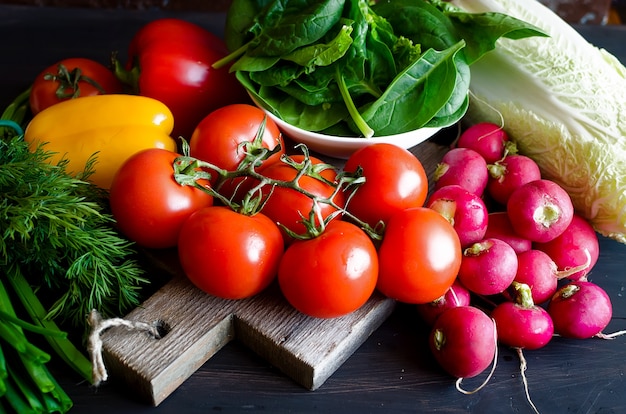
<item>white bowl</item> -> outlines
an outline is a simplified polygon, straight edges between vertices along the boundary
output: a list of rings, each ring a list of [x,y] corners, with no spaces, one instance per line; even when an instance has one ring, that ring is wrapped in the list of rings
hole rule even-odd
[[[336,158],[346,159],[357,150],[366,146],[376,143],[390,143],[406,149],[412,148],[428,139],[442,129],[440,127],[432,128],[422,128],[412,131],[404,133],[392,135],[367,138],[333,136],[304,130],[289,124],[268,111],[264,109],[268,116],[277,124],[279,128],[287,137],[296,142],[306,144],[309,149],[321,154]],[[262,109],[261,105],[257,105]]]

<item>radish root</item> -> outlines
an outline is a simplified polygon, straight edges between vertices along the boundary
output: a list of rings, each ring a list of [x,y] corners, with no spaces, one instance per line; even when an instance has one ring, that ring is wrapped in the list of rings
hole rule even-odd
[[[568,267],[560,271],[556,272],[558,281],[559,280],[566,278],[580,271],[587,269],[591,264],[591,256],[589,251],[585,247],[584,251],[586,256],[586,262],[580,265],[572,267]],[[580,280],[587,280],[586,275]]]
[[[611,340],[619,336],[624,335],[626,334],[626,330],[622,330],[609,334],[605,334],[601,332],[595,335],[595,337],[602,339],[609,340]]]
[[[499,119],[499,123],[497,125],[502,129],[504,129],[505,124],[504,119],[504,117],[500,111],[495,107],[485,100],[484,100],[480,98],[474,93],[470,90],[469,92],[469,96],[473,99],[488,107],[490,109],[494,111],[497,115]]]
[[[521,348],[515,348],[519,358],[520,362],[520,370],[524,387],[525,393],[527,400],[535,413],[539,414],[538,410],[534,404],[530,396],[529,390],[528,383],[525,373],[527,369],[527,362],[524,356]]]

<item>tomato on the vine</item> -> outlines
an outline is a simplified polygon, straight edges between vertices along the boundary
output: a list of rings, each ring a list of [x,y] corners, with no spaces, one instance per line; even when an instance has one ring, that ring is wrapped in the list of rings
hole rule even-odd
[[[376,249],[370,237],[360,228],[349,222],[338,220],[332,220],[321,234],[311,239],[294,241],[285,251],[278,270],[278,280],[282,293],[290,304],[299,311],[310,316],[322,318],[338,317],[353,312],[365,304],[375,290],[378,271],[378,261]]]
[[[325,219],[337,211],[336,207],[328,203],[320,202],[316,204],[312,198],[292,188],[266,185],[261,189],[265,202],[260,210],[267,216],[296,234],[307,234],[307,229],[302,220],[309,220],[312,211],[317,212],[315,222],[319,225],[319,218]],[[337,178],[337,171],[333,168],[327,168],[319,173],[329,184],[317,178],[304,174],[297,180],[300,188],[321,199],[332,199],[336,205],[342,208],[344,204],[344,194],[339,190],[333,198],[335,187],[329,183],[335,183]],[[280,161],[269,165],[261,171],[264,176],[274,180],[287,181],[293,180],[299,173],[298,169],[288,163]],[[303,163],[307,157],[302,154],[297,154],[290,157],[295,163]],[[315,167],[325,164],[321,159],[311,156],[307,156]],[[283,231],[286,243],[292,240],[287,232]]]
[[[175,181],[173,165],[179,154],[167,150],[155,148],[141,151],[130,157],[120,168],[115,175],[110,188],[109,199],[112,214],[120,231],[139,245],[148,248],[168,248],[176,246],[180,229],[187,218],[196,210],[213,204],[213,197],[205,191],[191,186],[184,186]]]
[[[178,254],[181,265],[189,280],[198,288],[211,295],[225,299],[242,299],[258,294],[268,286],[275,278],[284,247],[282,236],[276,224],[261,213],[250,215],[241,214],[226,206],[214,206],[201,209],[191,215],[185,222],[180,232],[178,244]]]
[[[462,251],[459,238],[452,224],[436,211],[423,207],[415,207],[393,214],[386,225],[379,251],[379,275],[377,287],[380,292],[389,297],[406,303],[419,304],[431,302],[443,296],[456,280],[462,257]]]
[[[64,100],[80,97],[96,95],[121,93],[123,89],[122,83],[118,80],[113,71],[95,60],[84,58],[66,58],[48,67],[38,74],[32,85],[29,98],[29,103],[31,111],[34,115],[54,104]]]
[[[261,166],[257,167],[259,171],[265,166],[277,161],[285,151],[285,145],[283,137],[275,122],[265,114],[263,110],[255,106],[247,104],[232,104],[220,108],[207,115],[196,127],[189,141],[189,152],[190,156],[210,163],[224,170],[233,171],[245,160],[248,153],[252,156],[262,148],[273,150],[278,147],[278,150],[264,161]],[[244,179],[236,179],[225,182],[219,190],[222,195],[230,198]],[[264,121],[264,132],[259,140],[255,140]],[[216,174],[211,181],[215,184]],[[238,193],[243,193],[242,188]]]
[[[409,208],[423,206],[428,192],[428,179],[422,164],[410,151],[394,145],[385,143],[375,143],[362,148],[353,153],[348,159],[344,167],[344,171],[353,173],[360,167],[366,183],[360,185],[347,205],[347,210],[361,220],[373,227],[380,221],[386,222],[393,213]]]

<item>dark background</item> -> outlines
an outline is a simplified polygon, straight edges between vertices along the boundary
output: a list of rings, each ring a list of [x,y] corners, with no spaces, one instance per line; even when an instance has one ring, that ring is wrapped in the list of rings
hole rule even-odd
[[[3,0],[0,4],[14,4],[40,6],[72,7],[109,8],[140,9],[159,9],[175,11],[225,11],[230,4],[230,0],[92,0]],[[568,22],[584,24],[614,24],[626,20],[626,0],[539,0],[558,13]]]

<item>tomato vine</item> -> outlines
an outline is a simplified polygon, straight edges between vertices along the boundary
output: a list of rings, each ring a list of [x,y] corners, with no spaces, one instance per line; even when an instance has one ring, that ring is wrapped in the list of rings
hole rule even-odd
[[[258,145],[254,147],[254,151],[248,153],[236,169],[231,171],[219,167],[213,164],[188,155],[188,144],[183,140],[183,154],[176,159],[173,166],[175,179],[181,185],[190,185],[209,193],[223,204],[242,214],[253,215],[259,212],[267,201],[276,187],[289,188],[312,199],[314,206],[308,217],[302,217],[302,222],[307,230],[305,234],[298,234],[282,226],[295,239],[305,239],[314,237],[322,233],[329,222],[339,216],[348,218],[364,230],[373,240],[380,240],[382,236],[382,226],[373,227],[360,219],[335,201],[336,196],[343,191],[348,192],[348,201],[365,179],[360,169],[354,172],[342,172],[337,175],[337,181],[331,181],[322,175],[325,170],[335,169],[330,163],[313,163],[307,145],[299,144],[294,147],[302,152],[303,157],[302,161],[296,161],[293,156],[282,154],[278,162],[282,162],[298,172],[290,181],[271,178],[258,171],[258,165],[280,150],[279,146],[271,150]],[[243,177],[253,178],[257,183],[248,190],[241,201],[225,197],[219,190],[222,184],[230,180]],[[311,177],[333,187],[333,193],[327,197],[321,197],[300,186],[300,181],[303,176]],[[337,210],[322,220],[319,213],[319,204],[329,205]],[[211,179],[215,173],[219,178],[214,186],[207,186],[203,183]],[[259,140],[263,133],[264,123],[257,133],[255,140]],[[269,197],[260,190],[268,185],[270,189]],[[241,150],[246,151],[244,142]]]

